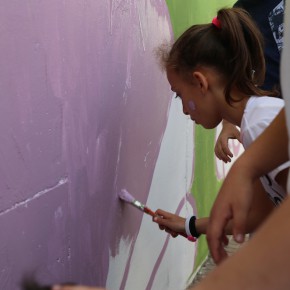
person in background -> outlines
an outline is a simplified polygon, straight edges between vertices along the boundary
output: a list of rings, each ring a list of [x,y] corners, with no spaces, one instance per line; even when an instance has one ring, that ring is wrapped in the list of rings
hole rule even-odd
[[[239,7],[245,9],[253,18],[263,35],[265,44],[264,51],[266,66],[266,71],[264,83],[260,87],[266,90],[271,90],[275,89],[279,92],[278,97],[281,97],[280,90],[280,56],[283,44],[283,36],[284,26],[283,22],[284,8],[284,0],[239,0],[234,5],[234,7]],[[226,120],[222,120],[222,129],[217,139],[214,150],[216,157],[226,163],[230,162],[233,155],[228,146],[228,139],[236,139],[240,142],[240,133],[236,126]]]

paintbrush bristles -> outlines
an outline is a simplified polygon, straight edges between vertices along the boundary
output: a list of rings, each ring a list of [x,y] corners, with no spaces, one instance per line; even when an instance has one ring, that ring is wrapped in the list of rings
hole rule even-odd
[[[119,198],[129,203],[133,203],[135,199],[126,189],[122,189],[118,194]]]

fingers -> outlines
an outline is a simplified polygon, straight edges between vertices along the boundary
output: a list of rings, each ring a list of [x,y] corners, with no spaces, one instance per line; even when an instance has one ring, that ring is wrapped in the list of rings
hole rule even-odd
[[[221,158],[220,159],[226,163],[231,162],[231,159],[233,156],[232,152],[229,150],[228,146],[224,146],[221,148],[220,155]]]
[[[217,158],[225,162],[225,163],[230,162],[231,162],[231,158],[233,157],[233,153],[230,150],[228,146],[228,139],[226,138],[219,138],[216,143],[214,151]]]
[[[223,212],[218,211],[217,212],[213,206],[209,223],[207,230],[207,240],[210,252],[215,263],[218,264],[222,261],[227,257],[227,254],[224,248],[224,247],[228,242],[228,240],[224,232],[225,227],[228,222],[230,218],[230,211],[223,210]],[[216,215],[220,216],[218,217],[220,218],[216,218]]]
[[[237,139],[240,143],[240,132],[235,125],[232,124],[227,122],[227,123],[223,125],[223,128],[216,142],[215,149],[214,149],[216,157],[219,159],[225,162],[225,163],[230,162],[233,155],[229,148],[228,144],[228,140],[231,139]]]
[[[160,209],[159,209],[154,213],[157,214],[153,217],[153,221],[159,224],[159,228],[162,230],[163,230],[167,227],[170,226],[172,216],[173,215],[169,213]]]
[[[221,149],[224,155],[229,156],[231,158],[233,157],[233,153],[231,152],[228,146],[228,143],[224,144],[221,144]]]
[[[155,212],[155,216],[151,219],[155,222],[158,223],[160,230],[165,230],[168,224],[167,218],[170,216],[170,213],[167,212],[160,209],[159,209]]]
[[[164,230],[170,234],[174,237],[175,237],[180,233],[185,233],[185,218],[179,216],[159,209],[155,212],[156,216],[153,217],[153,221],[156,222],[161,230]]]
[[[241,200],[238,195],[234,193],[229,189],[227,189],[227,193],[231,193],[232,194],[223,196],[224,192],[220,192],[212,209],[207,230],[207,238],[209,249],[214,260],[217,264],[221,262],[227,255],[223,247],[227,244],[227,239],[224,233],[224,231],[229,220],[232,220],[232,230],[234,238],[236,242],[240,243],[244,242],[244,238],[246,230],[247,219],[251,202],[251,199],[247,198],[243,200],[246,195],[244,191]],[[224,185],[228,185],[226,181],[225,179]]]
[[[179,234],[173,231],[168,228],[165,228],[165,232],[169,233],[173,238],[176,238],[178,235]]]
[[[218,264],[222,262],[226,257],[227,259],[227,253],[224,248],[228,243],[228,240],[226,236],[225,235],[221,235],[219,238],[215,238],[210,235],[211,236],[207,236],[207,240],[211,255],[215,263]]]
[[[236,139],[240,142],[241,142],[240,135],[241,135],[239,130],[236,128],[234,129],[237,129],[232,132],[232,136],[228,138],[232,139]]]
[[[158,216],[167,218],[171,216],[172,214],[168,212],[161,209],[159,209],[155,211],[155,214]]]
[[[244,210],[236,210],[236,213],[233,219],[233,234],[234,240],[238,243],[242,243],[244,242],[245,234],[246,228],[245,230],[247,219],[247,217],[248,211]]]
[[[178,234],[170,229],[168,226],[170,225],[170,221],[166,219],[168,218],[172,215],[171,214],[167,212],[160,209],[159,209],[155,212],[156,216],[153,217],[153,221],[157,223],[158,223],[160,231],[161,230],[165,230],[165,232],[169,233],[172,237],[176,237]]]
[[[170,227],[171,225],[171,221],[166,219],[166,218],[159,216],[155,216],[153,219],[153,221],[159,224],[160,229],[162,229],[162,230],[166,227]]]
[[[159,224],[159,229],[161,230],[165,230],[165,232],[169,233],[173,238],[174,236],[174,238],[178,236],[178,233],[172,230],[168,227],[167,227],[164,225]],[[164,220],[160,217],[154,217],[153,220],[154,221],[158,223],[162,223]]]

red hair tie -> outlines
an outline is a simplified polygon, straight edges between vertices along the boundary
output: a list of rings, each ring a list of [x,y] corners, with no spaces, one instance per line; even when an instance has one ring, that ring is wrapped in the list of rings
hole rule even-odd
[[[214,17],[212,21],[212,24],[218,28],[219,29],[221,29],[221,24],[217,17]]]

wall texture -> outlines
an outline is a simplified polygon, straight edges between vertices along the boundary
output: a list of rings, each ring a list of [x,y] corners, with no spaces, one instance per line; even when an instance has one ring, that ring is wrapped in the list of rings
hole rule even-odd
[[[180,20],[186,18],[189,26],[195,14],[187,16],[193,7],[193,2],[184,3],[184,11],[177,7],[178,0],[168,1],[170,13],[164,0],[108,0],[104,1],[86,0],[2,0],[0,4],[1,33],[0,52],[0,139],[0,226],[1,230],[0,249],[0,290],[16,290],[24,274],[34,274],[42,283],[50,283],[70,281],[92,285],[105,285],[110,289],[174,289],[185,287],[194,269],[207,254],[204,248],[196,259],[196,245],[181,237],[173,239],[158,229],[151,219],[118,199],[117,192],[124,188],[153,209],[161,208],[184,215],[192,213],[207,214],[206,209],[195,203],[192,194],[194,186],[202,185],[204,181],[194,179],[195,173],[201,174],[202,170],[196,162],[198,151],[193,149],[203,145],[206,135],[182,114],[181,104],[173,96],[165,76],[158,66],[153,50],[164,41],[171,41],[173,37],[172,22],[175,33],[186,25]],[[207,163],[213,173],[210,183],[216,191],[215,163],[211,149],[205,149],[211,161]],[[210,134],[209,148],[213,148],[214,132]],[[194,191],[196,199],[203,194],[199,191]],[[186,16],[181,18],[180,11]]]

